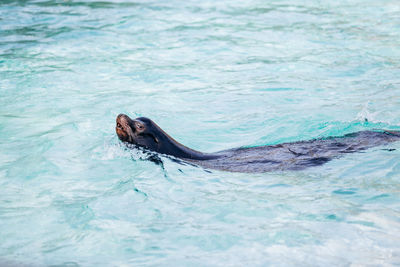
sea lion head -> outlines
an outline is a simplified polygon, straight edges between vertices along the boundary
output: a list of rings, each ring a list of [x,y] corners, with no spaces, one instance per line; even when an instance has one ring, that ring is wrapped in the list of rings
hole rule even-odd
[[[157,135],[157,128],[154,122],[147,118],[143,117],[132,119],[128,116],[124,114],[119,114],[116,119],[116,132],[118,136],[121,141],[140,146],[155,151],[159,151],[159,139]]]

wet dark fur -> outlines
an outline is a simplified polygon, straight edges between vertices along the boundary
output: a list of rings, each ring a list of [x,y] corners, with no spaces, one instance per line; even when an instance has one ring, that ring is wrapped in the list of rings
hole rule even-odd
[[[133,144],[164,154],[176,157],[206,168],[238,172],[262,172],[282,170],[298,170],[321,165],[333,159],[348,153],[359,152],[373,147],[385,145],[400,140],[400,132],[396,131],[362,131],[345,135],[340,137],[333,137],[265,146],[231,149],[214,153],[204,153],[196,151],[184,146],[176,141],[162,130],[161,128],[148,118],[139,118],[132,120],[126,115],[120,114],[117,118],[117,125],[123,124],[127,127],[131,127],[131,138],[126,138],[124,133],[130,130],[117,127],[117,133],[121,140]],[[135,129],[135,124],[139,123],[144,126],[144,130]]]

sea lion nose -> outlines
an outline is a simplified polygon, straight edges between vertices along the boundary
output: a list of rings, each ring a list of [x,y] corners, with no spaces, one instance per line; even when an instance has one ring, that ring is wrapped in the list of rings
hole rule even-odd
[[[119,124],[124,124],[122,123],[128,121],[129,117],[127,115],[123,114],[119,114],[116,119],[116,123]]]
[[[116,119],[116,125],[115,129],[118,136],[121,141],[129,142],[132,143],[133,141],[132,137],[133,139],[134,132],[130,124],[131,119],[127,115],[123,114],[119,114]]]
[[[116,119],[116,121],[119,121],[121,118],[122,117],[127,115],[123,114],[119,114]]]

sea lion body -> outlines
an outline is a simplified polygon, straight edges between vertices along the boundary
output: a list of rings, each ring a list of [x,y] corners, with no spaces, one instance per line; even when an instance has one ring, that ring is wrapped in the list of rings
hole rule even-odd
[[[129,143],[134,144],[149,150],[168,155],[190,162],[208,169],[213,169],[237,172],[263,172],[283,170],[300,170],[309,167],[321,165],[333,159],[348,153],[352,153],[362,151],[373,147],[386,145],[400,140],[400,132],[396,131],[362,131],[345,135],[340,137],[332,137],[302,141],[255,147],[236,148],[214,153],[204,153],[189,148],[181,144],[172,138],[150,119],[141,117],[134,120],[123,114],[117,116],[117,134],[121,140]]]
[[[365,131],[361,131],[340,137],[331,137],[323,139],[316,139],[305,141],[286,143],[276,145],[242,148],[235,149],[224,151],[223,156],[215,159],[203,161],[196,161],[197,164],[206,168],[215,169],[238,172],[263,172],[285,170],[301,170],[309,167],[321,165],[333,159],[349,153],[359,152],[373,147],[386,145],[391,142],[400,141],[400,132],[398,136],[387,132]]]

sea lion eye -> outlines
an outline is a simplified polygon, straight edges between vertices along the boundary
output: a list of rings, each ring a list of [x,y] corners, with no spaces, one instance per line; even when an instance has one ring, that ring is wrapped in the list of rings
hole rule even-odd
[[[136,123],[136,127],[140,130],[143,130],[144,128],[144,126],[138,123]]]

